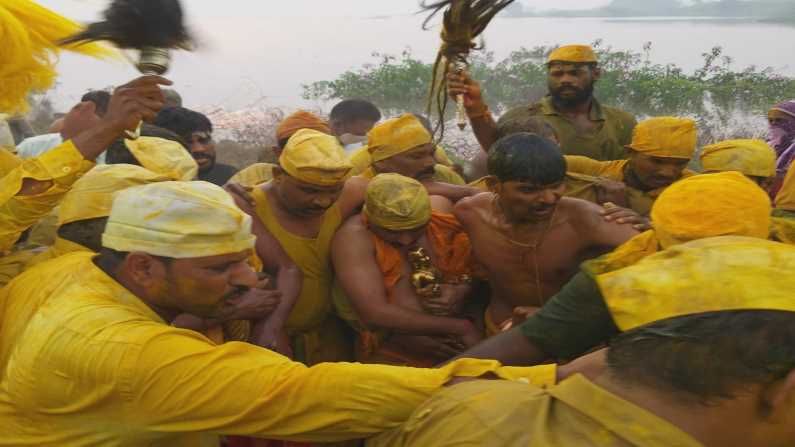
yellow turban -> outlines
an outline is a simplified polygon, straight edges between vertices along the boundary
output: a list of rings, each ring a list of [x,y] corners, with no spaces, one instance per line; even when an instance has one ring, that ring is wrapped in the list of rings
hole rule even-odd
[[[425,187],[416,180],[396,174],[381,174],[374,177],[367,186],[364,212],[369,222],[379,227],[394,231],[402,231],[415,229],[424,225],[430,220],[431,214],[430,198]]]
[[[304,110],[300,110],[285,118],[278,124],[276,131],[276,136],[278,141],[289,139],[293,134],[302,129],[311,129],[326,134],[331,135],[331,131],[327,122],[315,114]]]
[[[775,203],[777,209],[795,212],[795,162],[788,169],[786,176],[780,189],[776,196]]]
[[[726,235],[736,235],[763,238],[769,237],[771,206],[769,196],[756,184],[740,173],[730,171],[722,173],[697,175],[675,183],[663,191],[652,208],[651,216],[657,239],[664,248],[696,239]]]
[[[27,94],[32,91],[42,92],[51,87],[55,79],[55,64],[59,50],[58,41],[82,30],[80,25],[45,8],[30,0],[0,0],[0,68],[0,112],[21,112],[27,109]],[[70,46],[65,49],[97,57],[107,57],[113,55],[112,51],[98,44],[89,44],[77,46]]]
[[[597,63],[598,61],[595,53],[592,47],[588,45],[568,45],[557,48],[548,55],[548,64],[555,62],[584,63]]]
[[[371,155],[373,163],[386,159],[421,146],[432,143],[432,136],[417,118],[411,114],[404,114],[399,117],[388,120],[374,127],[368,134],[368,149]]]
[[[740,172],[747,176],[768,177],[774,176],[776,172],[776,157],[775,152],[764,140],[740,139],[720,142],[704,148],[701,155],[701,162],[704,172],[713,172],[736,171]]]
[[[184,146],[177,142],[161,138],[142,136],[135,140],[125,140],[125,145],[143,167],[153,172],[167,176],[171,179],[188,181],[196,179],[198,171],[198,165]]]
[[[649,156],[672,158],[691,159],[695,151],[697,143],[697,130],[696,123],[692,119],[672,117],[659,117],[646,120],[638,124],[634,130],[631,144],[626,147]]]
[[[596,277],[597,282],[616,324],[623,332],[658,320],[707,312],[737,310],[775,310],[795,312],[795,300],[793,294],[795,283],[792,267],[795,263],[795,247],[762,239],[729,236],[699,240],[680,245],[651,256],[632,266]]]
[[[311,129],[301,129],[290,138],[279,159],[279,165],[287,174],[294,178],[307,183],[323,186],[330,186],[344,182],[351,174],[352,166],[348,160],[342,146],[335,137]]]
[[[267,182],[273,179],[272,170],[276,165],[269,163],[255,163],[241,170],[229,179],[226,184],[235,183],[245,187],[253,187]]]
[[[207,182],[194,182],[170,181],[129,188],[119,193],[114,202],[102,240],[104,247],[123,252],[143,252],[153,255],[181,259],[222,255],[240,252],[254,247],[255,239],[251,232],[251,218],[237,207],[231,196],[220,187]]]
[[[124,164],[96,166],[75,182],[73,186],[63,199],[60,205],[58,217],[58,226],[78,221],[106,217],[110,214],[114,197],[118,192],[131,187],[170,180],[170,178],[153,172],[139,166]]]

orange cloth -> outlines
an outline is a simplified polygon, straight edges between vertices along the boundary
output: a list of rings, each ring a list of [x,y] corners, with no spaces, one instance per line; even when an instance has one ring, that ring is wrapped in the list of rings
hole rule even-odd
[[[329,135],[333,134],[326,120],[313,113],[303,110],[299,110],[282,120],[277,127],[276,132],[277,141],[282,141],[288,139],[300,129],[312,129]]]
[[[471,241],[461,225],[453,215],[432,210],[431,219],[426,228],[426,235],[433,251],[434,266],[443,274],[443,282],[452,282],[461,276],[472,274]],[[366,363],[376,359],[382,361],[393,359],[389,362],[410,366],[423,367],[433,366],[433,362],[416,357],[391,347],[382,345],[383,333],[362,330],[359,337],[357,350],[361,360]],[[392,303],[394,286],[399,282],[404,273],[401,253],[395,247],[372,234],[377,264],[382,273],[388,301]]]

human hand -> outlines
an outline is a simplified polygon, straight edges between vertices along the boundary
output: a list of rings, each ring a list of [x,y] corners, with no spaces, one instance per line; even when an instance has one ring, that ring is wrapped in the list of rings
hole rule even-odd
[[[471,290],[471,286],[467,284],[440,284],[439,287],[440,292],[438,296],[422,299],[423,308],[430,314],[441,316],[454,315],[459,314],[468,295]]]
[[[531,316],[538,312],[540,308],[533,306],[518,306],[513,309],[512,323],[511,327],[515,327],[520,325]]]
[[[458,338],[463,346],[464,350],[472,347],[480,343],[483,339],[483,334],[470,322],[466,320],[466,328],[464,332],[460,334],[458,334]]]
[[[447,93],[455,100],[459,94],[464,96],[464,105],[467,110],[479,110],[485,107],[482,96],[482,92],[479,83],[470,77],[469,73],[465,71],[459,72],[451,69],[447,76]]]
[[[652,225],[650,220],[631,209],[618,206],[611,202],[608,202],[603,205],[604,208],[601,213],[605,220],[609,222],[615,222],[619,224],[631,224],[637,231],[646,231],[652,229]]]
[[[238,183],[228,183],[223,186],[224,190],[228,193],[234,198],[238,199],[252,208],[256,207],[256,203],[251,193],[253,188],[244,186]]]
[[[293,353],[289,337],[282,328],[278,328],[266,321],[260,324],[255,325],[252,331],[251,339],[254,344],[279,353],[289,358],[293,358]]]
[[[602,204],[609,202],[622,207],[628,207],[628,200],[627,196],[626,185],[622,182],[606,179],[599,179],[594,185],[597,203]]]
[[[123,131],[136,129],[141,121],[152,121],[164,104],[164,98],[159,85],[172,86],[172,81],[160,76],[148,75],[139,77],[128,83],[118,87],[114,90],[109,103],[107,112],[101,122],[115,129],[120,135]]]

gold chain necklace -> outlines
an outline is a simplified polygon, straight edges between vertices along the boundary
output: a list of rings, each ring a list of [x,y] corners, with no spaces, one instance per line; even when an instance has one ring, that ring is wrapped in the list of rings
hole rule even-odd
[[[543,305],[545,300],[542,295],[540,270],[538,260],[538,248],[543,242],[555,219],[557,211],[557,203],[547,224],[541,233],[533,243],[524,243],[513,239],[498,229],[496,232],[512,245],[516,246],[520,248],[527,249],[532,253],[533,265],[535,276],[536,298],[539,305]],[[498,201],[498,196],[495,194],[492,200],[492,207],[495,215],[499,215],[506,216]],[[522,252],[520,262],[523,266],[527,264],[526,252]]]

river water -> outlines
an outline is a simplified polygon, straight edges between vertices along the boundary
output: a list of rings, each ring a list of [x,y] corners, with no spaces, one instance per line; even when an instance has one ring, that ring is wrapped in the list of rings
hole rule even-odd
[[[304,102],[300,97],[302,84],[331,79],[343,72],[373,61],[372,52],[397,54],[408,48],[420,59],[432,61],[438,44],[438,29],[423,31],[420,26],[422,19],[417,16],[394,16],[381,18],[234,18],[204,17],[192,25],[204,41],[201,50],[195,53],[177,54],[169,77],[173,79],[189,107],[204,107],[218,105],[231,109],[243,107],[263,97],[271,106],[326,106]],[[590,43],[598,38],[617,49],[641,51],[644,42],[653,42],[652,62],[677,64],[689,71],[699,67],[704,53],[714,46],[721,46],[734,60],[733,67],[739,69],[752,65],[773,67],[780,74],[795,75],[795,27],[743,20],[695,19],[503,18],[494,21],[485,35],[487,48],[500,58],[521,47],[571,43]],[[88,89],[107,87],[135,76],[134,68],[123,63],[110,64],[66,54],[60,62],[60,84],[53,96],[59,107],[67,107]]]

